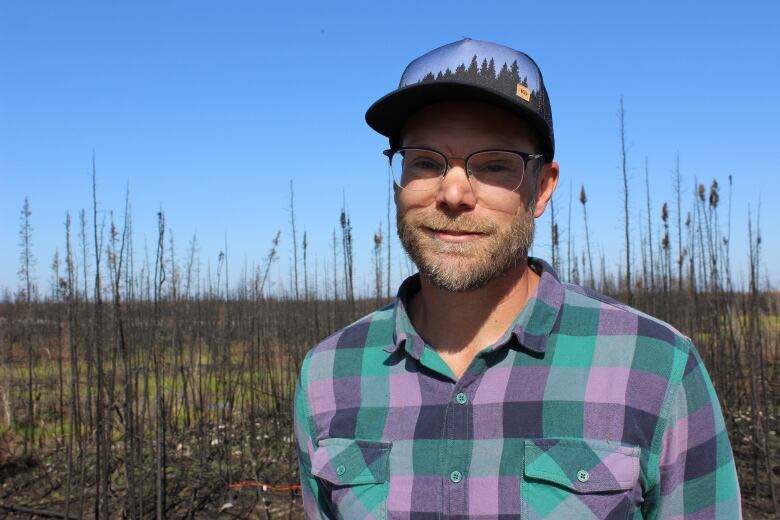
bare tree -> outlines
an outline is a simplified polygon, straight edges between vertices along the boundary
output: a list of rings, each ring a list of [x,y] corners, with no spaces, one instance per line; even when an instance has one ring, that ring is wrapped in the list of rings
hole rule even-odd
[[[662,271],[663,279],[663,288],[665,294],[671,289],[671,265],[669,230],[668,218],[669,218],[668,206],[665,201],[662,206],[661,215],[664,231],[664,235],[662,236],[661,243],[663,267]]]
[[[338,286],[338,245],[336,231],[334,227],[332,234],[332,242],[333,266],[333,275],[332,279],[333,285],[333,299],[337,301],[339,299]]]
[[[620,102],[619,119],[620,125],[621,165],[624,193],[625,242],[626,254],[626,269],[625,274],[627,294],[627,303],[632,305],[631,258],[629,228],[629,195],[628,184],[627,161],[627,151],[625,137],[625,112],[624,107],[623,98],[621,95]]]
[[[21,212],[19,237],[21,250],[19,276],[24,288],[23,300],[25,307],[25,319],[24,336],[26,345],[28,374],[27,387],[28,391],[27,402],[27,413],[24,440],[24,452],[26,456],[29,452],[30,447],[34,442],[34,412],[33,389],[33,353],[31,323],[32,311],[31,304],[33,296],[33,286],[34,281],[33,270],[36,262],[32,250],[32,236],[31,211],[28,198],[26,195]]]
[[[647,162],[647,157],[645,157],[645,192],[647,195],[647,243],[650,244],[649,251],[650,249],[650,294],[654,296],[655,294],[655,260],[653,257],[653,251],[655,244],[653,241],[653,228],[650,207],[650,169]]]
[[[36,264],[36,260],[32,251],[33,244],[32,237],[33,228],[31,222],[32,210],[31,212],[29,201],[27,195],[25,197],[20,217],[20,230],[19,232],[21,252],[20,257],[20,267],[19,274],[20,280],[24,287],[25,292],[23,300],[31,303],[33,294],[34,278],[33,270]]]
[[[267,282],[271,266],[277,257],[277,250],[281,236],[281,231],[277,231],[277,233],[272,241],[272,246],[265,260],[265,268],[262,277],[256,290],[257,296],[259,298],[263,297],[265,286]]]
[[[391,233],[392,228],[391,217],[391,206],[394,183],[393,176],[388,168],[388,186],[387,209],[387,238],[386,242],[387,256],[387,298],[391,298],[391,240],[392,242]]]
[[[70,518],[71,491],[73,476],[73,464],[74,436],[77,443],[81,446],[81,434],[79,414],[79,380],[77,347],[75,339],[76,317],[77,310],[75,306],[74,296],[76,292],[75,287],[75,268],[71,243],[71,220],[70,213],[67,213],[65,222],[66,236],[66,265],[67,275],[66,298],[68,310],[68,328],[71,372],[70,379],[71,384],[69,406],[70,404],[70,425],[66,453],[66,461],[67,469],[65,499],[65,517]]]
[[[675,173],[673,179],[673,188],[675,193],[676,201],[677,247],[678,283],[678,291],[682,291],[682,282],[683,278],[682,273],[682,269],[684,260],[685,252],[682,246],[682,221],[681,216],[682,214],[681,199],[682,184],[680,172],[680,161],[679,154],[677,152]]]
[[[305,228],[304,228],[302,244],[303,250],[303,259],[304,281],[304,298],[307,299],[309,298],[308,273],[308,267],[307,258],[308,246],[307,233]]]
[[[595,280],[592,255],[591,250],[591,245],[589,237],[589,229],[587,217],[587,211],[586,207],[587,199],[586,192],[582,184],[579,199],[583,208],[583,213],[586,238],[586,247],[588,258],[588,285],[591,287],[595,287]]]
[[[290,188],[289,208],[290,214],[290,222],[292,234],[293,250],[293,280],[295,299],[299,300],[298,266],[297,244],[296,223],[294,204],[294,197],[293,182],[291,179],[289,184]]]
[[[107,520],[110,512],[109,499],[110,465],[110,447],[109,418],[105,417],[105,377],[103,363],[103,313],[101,269],[102,237],[102,227],[98,230],[98,212],[95,155],[93,151],[92,162],[93,230],[95,270],[93,330],[93,349],[95,353],[95,366],[97,373],[95,410],[96,408],[96,470],[97,492],[95,498],[94,510],[95,518],[101,517]]]
[[[87,230],[87,216],[86,211],[83,207],[79,213],[79,244],[81,248],[83,276],[83,284],[84,282],[83,293],[85,302],[89,300],[88,278],[89,280],[88,271],[88,265],[89,261],[88,256],[88,252],[89,246]]]
[[[729,291],[732,291],[732,282],[730,256],[731,234],[732,194],[733,190],[732,179],[732,175],[728,175],[729,188],[728,209],[727,235],[724,239],[725,270],[726,274],[727,287]]]
[[[156,452],[156,509],[157,519],[166,518],[166,413],[164,392],[163,365],[164,361],[162,341],[160,337],[161,319],[161,297],[163,285],[166,279],[163,255],[164,249],[164,215],[161,210],[158,214],[158,241],[155,268],[154,314],[153,355],[156,391],[156,426],[155,430]]]
[[[179,296],[179,286],[180,282],[179,277],[179,271],[176,265],[175,258],[175,250],[173,230],[169,228],[169,254],[170,260],[169,271],[171,274],[171,280],[170,284],[171,292],[171,297],[174,302],[178,300]]]
[[[225,277],[225,299],[227,300],[229,297],[229,277],[228,248],[227,233],[225,233],[224,240],[224,255]]]
[[[375,276],[375,297],[378,304],[382,296],[382,277],[381,252],[383,237],[381,220],[378,229],[374,236],[374,242],[373,253]]]
[[[347,299],[354,305],[353,265],[352,242],[352,230],[349,216],[344,203],[340,215],[340,223],[342,234],[342,249],[344,260],[344,272],[345,294]]]
[[[190,300],[193,281],[193,270],[195,266],[195,262],[197,251],[197,234],[194,232],[189,245],[188,258],[186,271],[185,294],[185,300]]]
[[[59,402],[59,409],[60,437],[59,441],[60,445],[64,445],[65,437],[65,426],[64,419],[65,415],[64,398],[64,390],[63,367],[62,361],[64,352],[63,329],[60,303],[64,292],[66,281],[60,275],[60,260],[58,248],[56,249],[52,263],[52,277],[51,284],[52,298],[55,304],[56,312],[57,334],[57,355]]]

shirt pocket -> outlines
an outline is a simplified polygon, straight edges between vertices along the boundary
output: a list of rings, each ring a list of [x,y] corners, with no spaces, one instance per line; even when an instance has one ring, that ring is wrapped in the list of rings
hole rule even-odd
[[[320,440],[311,460],[311,471],[324,485],[328,492],[333,514],[338,518],[352,519],[361,518],[381,520],[386,518],[389,471],[389,455],[393,443],[342,438],[328,438]]]
[[[521,493],[523,517],[527,519],[625,519],[634,514],[641,501],[641,489],[639,483],[640,461],[640,448],[604,441],[576,439],[540,439],[524,441],[524,463]]]

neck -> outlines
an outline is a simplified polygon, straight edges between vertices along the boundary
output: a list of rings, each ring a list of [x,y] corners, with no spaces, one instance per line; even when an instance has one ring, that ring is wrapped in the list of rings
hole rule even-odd
[[[417,332],[438,352],[444,356],[457,357],[470,362],[474,355],[500,338],[534,293],[539,282],[539,276],[524,262],[482,288],[465,292],[451,292],[431,285],[425,276],[421,275],[421,290],[411,299],[409,316]]]

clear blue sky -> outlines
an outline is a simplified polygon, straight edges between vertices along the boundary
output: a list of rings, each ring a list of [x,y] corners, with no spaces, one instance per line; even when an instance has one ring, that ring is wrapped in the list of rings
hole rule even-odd
[[[138,255],[142,255],[144,236],[153,248],[158,208],[162,207],[182,258],[188,241],[196,231],[204,264],[209,257],[214,268],[226,234],[234,280],[244,261],[261,262],[277,229],[284,233],[278,273],[285,275],[291,252],[288,219],[288,182],[294,179],[299,229],[306,229],[319,264],[330,257],[330,234],[337,224],[343,192],[353,219],[359,288],[367,284],[373,233],[386,214],[386,165],[380,153],[387,142],[364,124],[364,109],[395,86],[405,65],[423,52],[465,36],[499,42],[531,54],[542,69],[552,103],[561,180],[556,203],[565,233],[570,184],[576,192],[571,230],[579,250],[585,243],[577,192],[582,183],[587,188],[592,241],[613,270],[623,257],[617,112],[620,95],[625,97],[635,246],[639,212],[645,213],[644,162],[648,156],[654,217],[658,225],[662,201],[672,201],[672,171],[679,151],[686,207],[692,198],[694,176],[708,186],[714,177],[724,186],[722,224],[725,220],[727,175],[733,175],[733,242],[737,277],[746,257],[747,211],[761,200],[764,264],[774,284],[778,283],[780,205],[773,200],[780,191],[780,98],[777,94],[780,77],[780,3],[775,1],[719,2],[479,2],[455,0],[444,2],[41,2],[1,0],[0,5],[0,251],[0,287],[17,288],[19,212],[26,194],[31,202],[38,284],[46,291],[54,248],[64,249],[64,215],[90,206],[91,153],[96,150],[100,207],[122,213],[125,188],[129,185]],[[549,258],[549,220],[541,218],[534,254]]]

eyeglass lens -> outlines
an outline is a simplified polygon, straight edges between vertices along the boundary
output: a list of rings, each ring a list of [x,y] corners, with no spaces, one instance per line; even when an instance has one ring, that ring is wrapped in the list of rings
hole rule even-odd
[[[402,188],[413,191],[427,191],[436,189],[446,173],[448,162],[443,154],[431,150],[406,148],[396,151],[391,157],[390,165],[395,182]],[[525,161],[521,155],[507,151],[481,151],[468,157],[466,167],[472,180],[483,190],[516,190],[522,182],[525,168]]]

